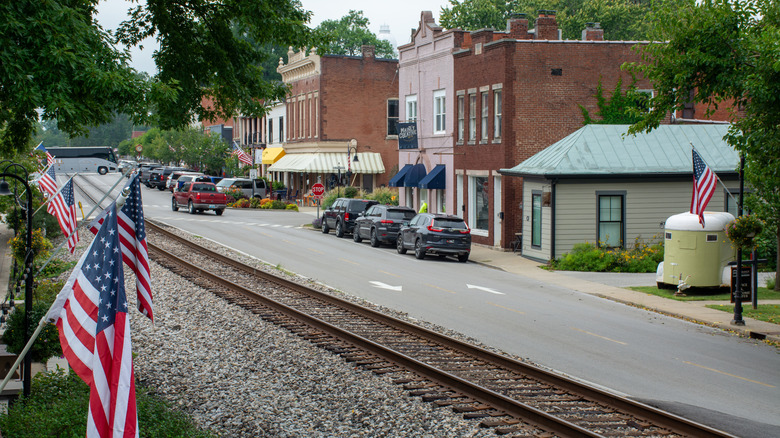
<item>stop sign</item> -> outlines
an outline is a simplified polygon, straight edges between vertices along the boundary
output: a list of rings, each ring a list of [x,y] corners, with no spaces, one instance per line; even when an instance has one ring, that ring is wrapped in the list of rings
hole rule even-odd
[[[323,184],[319,183],[315,183],[312,187],[311,190],[314,197],[318,198],[322,198],[325,192],[325,188]]]

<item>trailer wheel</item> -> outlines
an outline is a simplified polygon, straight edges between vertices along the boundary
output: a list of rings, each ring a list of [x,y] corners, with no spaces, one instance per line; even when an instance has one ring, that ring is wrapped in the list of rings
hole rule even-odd
[[[98,172],[100,175],[104,175],[108,173],[108,171],[107,167],[101,166],[102,167],[98,167]]]

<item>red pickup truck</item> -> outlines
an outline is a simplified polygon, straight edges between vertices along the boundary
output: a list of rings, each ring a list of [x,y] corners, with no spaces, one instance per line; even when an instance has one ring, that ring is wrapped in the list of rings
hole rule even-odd
[[[226,194],[218,192],[215,184],[208,182],[186,182],[181,188],[174,191],[172,198],[172,210],[177,212],[179,208],[186,208],[190,214],[200,213],[206,210],[214,210],[217,215],[222,215],[226,207],[227,201]]]

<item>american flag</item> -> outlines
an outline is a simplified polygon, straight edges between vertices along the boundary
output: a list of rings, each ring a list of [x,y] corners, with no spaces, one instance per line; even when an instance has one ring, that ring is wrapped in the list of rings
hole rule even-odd
[[[234,148],[232,154],[236,156],[240,162],[246,165],[252,166],[253,162],[252,158],[243,151],[234,140],[232,147]]]
[[[695,149],[692,150],[693,172],[693,190],[690,211],[690,213],[698,215],[700,224],[704,227],[705,223],[704,214],[705,209],[715,190],[716,186],[716,176],[704,162]]]
[[[90,397],[86,437],[139,437],[138,429],[130,330],[119,239],[116,205],[112,204],[99,232],[82,257],[49,311],[46,318],[57,325],[63,352],[71,367],[90,387]]]
[[[67,242],[69,251],[73,254],[79,239],[78,234],[76,230],[77,226],[77,221],[72,179],[65,184],[58,193],[56,189],[56,181],[54,184],[54,191],[49,191],[51,188],[44,188],[49,182],[42,177],[39,181],[39,185],[51,196],[46,210],[57,219],[62,232],[68,238]],[[53,168],[50,168],[51,176],[54,174]],[[50,175],[48,172],[43,175]]]
[[[47,150],[43,145],[42,142],[34,149],[45,152],[47,160],[47,165],[50,166],[54,164],[54,158]]]
[[[137,299],[137,306],[140,312],[154,320],[150,275],[149,260],[145,229],[144,215],[138,174],[134,174],[131,178],[124,190],[129,190],[125,203],[119,211],[118,218],[121,248],[124,262],[132,269],[136,277]],[[97,234],[108,212],[108,208],[98,216],[89,226],[90,231]]]

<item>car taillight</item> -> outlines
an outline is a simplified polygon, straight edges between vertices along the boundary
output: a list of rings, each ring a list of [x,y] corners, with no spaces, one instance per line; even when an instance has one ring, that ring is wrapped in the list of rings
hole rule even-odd
[[[346,212],[348,213],[345,213],[344,218],[345,220],[349,220],[350,218],[350,213]]]
[[[460,230],[460,233],[463,234],[468,234],[470,233],[470,229],[468,228],[464,229],[466,230]]]
[[[385,224],[392,224],[395,222],[391,220],[381,220],[380,223]]]
[[[427,228],[429,231],[434,232],[441,232],[444,230],[441,228],[435,228],[431,225],[430,224]]]
[[[195,197],[196,201],[200,201],[201,195],[201,193],[196,193],[196,196]]]

